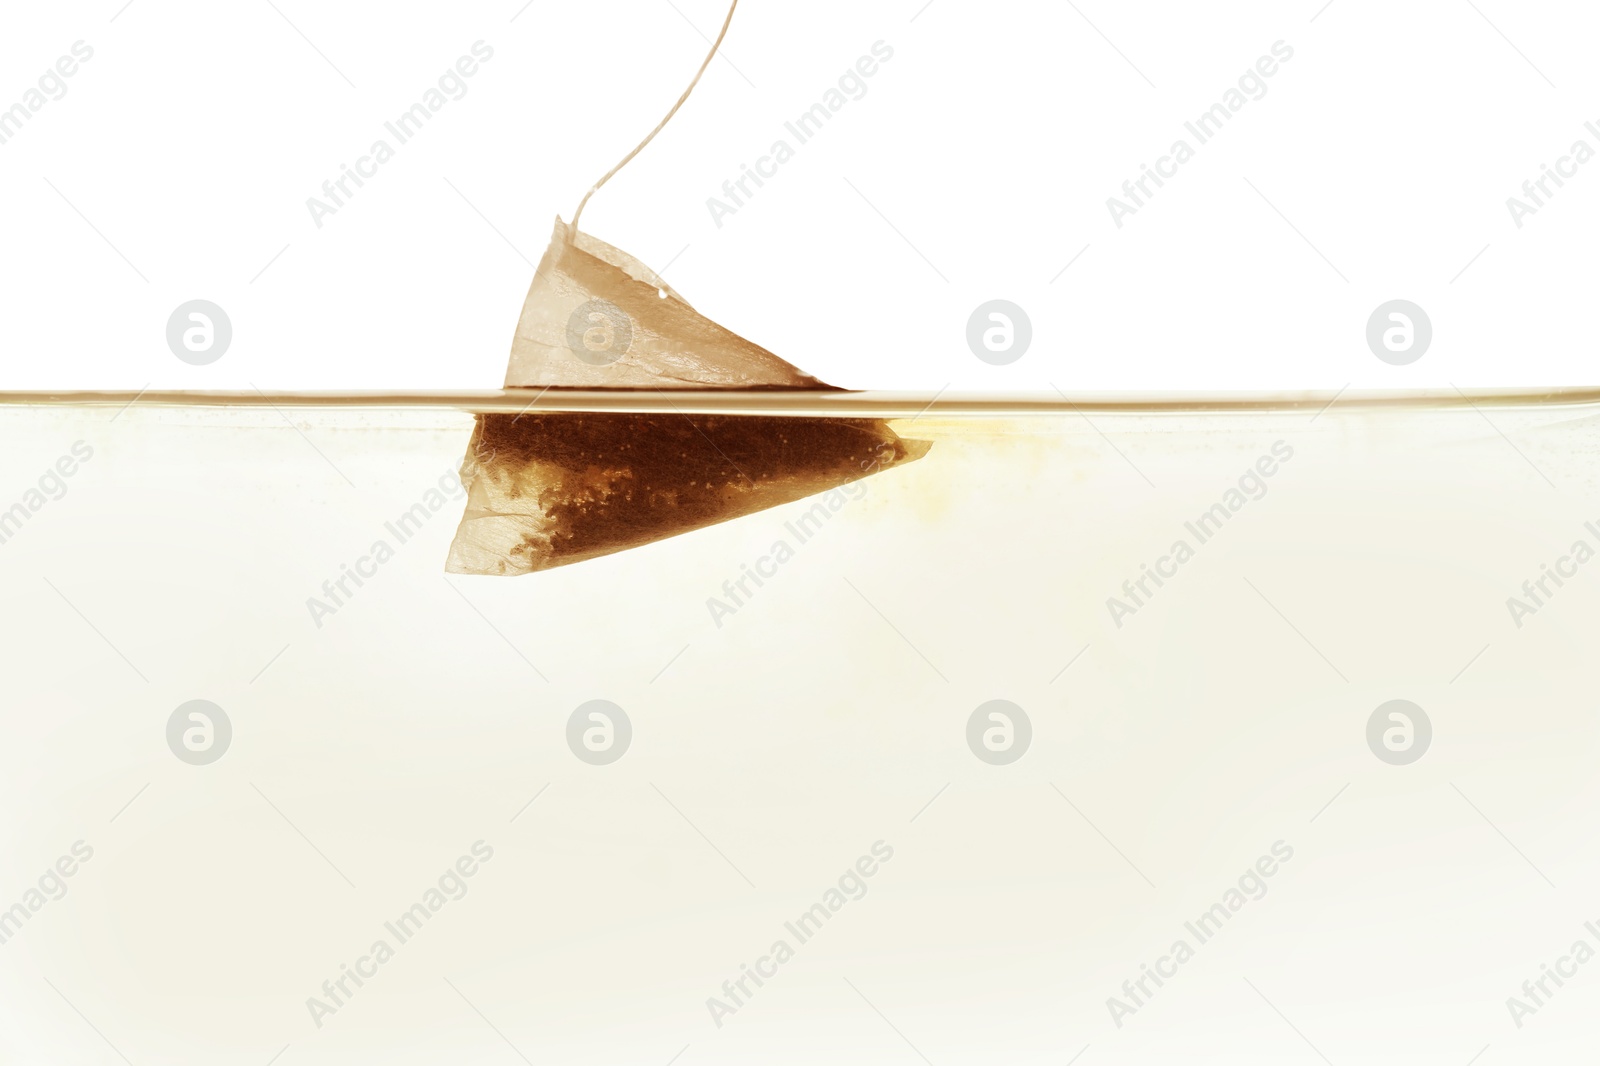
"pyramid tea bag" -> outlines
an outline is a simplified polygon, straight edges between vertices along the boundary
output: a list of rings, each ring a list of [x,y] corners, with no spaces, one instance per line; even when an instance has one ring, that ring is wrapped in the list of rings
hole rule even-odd
[[[490,576],[524,574],[631,548],[820,493],[830,511],[842,506],[841,486],[923,455],[928,443],[902,440],[882,420],[638,413],[524,413],[479,416],[461,473],[468,495],[465,513],[449,551],[448,572]],[[630,255],[580,231],[578,223],[587,200],[655,137],[688,98],[726,35],[738,3],[734,0],[721,32],[691,84],[657,127],[585,195],[569,225],[558,219],[519,316],[504,385],[509,388],[567,389],[648,390],[653,396],[684,389],[829,390],[833,388],[697,312],[655,272]]]
[[[883,420],[776,416],[693,415],[673,413],[570,412],[479,415],[461,474],[468,493],[465,514],[448,554],[448,572],[485,575],[524,574],[623,550],[838,488],[926,453],[926,442],[902,440]],[[644,265],[609,245],[575,232],[559,221],[521,313],[507,377],[507,387],[667,390],[672,389],[832,389],[776,356],[700,315]],[[836,510],[840,497],[824,497],[824,505]]]

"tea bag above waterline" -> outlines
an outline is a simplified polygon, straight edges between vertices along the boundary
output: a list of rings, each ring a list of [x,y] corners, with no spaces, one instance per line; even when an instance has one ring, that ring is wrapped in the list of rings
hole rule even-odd
[[[505,381],[507,387],[645,388],[667,389],[742,388],[832,388],[699,313],[651,269],[623,251],[569,227],[557,217],[549,247],[537,269],[519,318]]]

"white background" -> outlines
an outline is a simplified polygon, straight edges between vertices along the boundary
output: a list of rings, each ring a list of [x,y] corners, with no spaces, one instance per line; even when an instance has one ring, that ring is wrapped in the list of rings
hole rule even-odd
[[[1587,5],[1469,0],[1192,4],[744,1],[720,58],[668,131],[591,203],[584,228],[656,266],[697,308],[823,378],[848,387],[921,390],[1302,389],[1591,385],[1592,230],[1600,197],[1600,163],[1587,166],[1519,230],[1505,201],[1566,151],[1600,110],[1592,53],[1597,17]],[[95,56],[1,151],[3,388],[490,388],[501,383],[513,324],[551,225],[664,114],[701,60],[726,10],[723,0],[343,4],[109,0],[73,5],[13,5],[0,38],[0,107],[12,105],[79,39]],[[1281,39],[1295,56],[1147,207],[1117,229],[1105,203]],[[305,204],[481,38],[495,55],[430,124],[319,230]],[[744,209],[717,228],[705,204],[882,39],[895,57]],[[234,344],[217,364],[192,368],[167,351],[164,326],[174,307],[195,297],[217,301],[233,319]],[[1366,349],[1364,323],[1380,302],[1413,299],[1434,321],[1433,348],[1409,367],[1386,366]],[[1032,350],[1006,368],[980,363],[964,342],[967,316],[994,297],[1020,303],[1034,322]]]

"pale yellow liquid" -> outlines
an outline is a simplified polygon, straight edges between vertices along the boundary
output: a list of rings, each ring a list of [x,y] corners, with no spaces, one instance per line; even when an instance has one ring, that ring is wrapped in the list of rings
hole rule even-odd
[[[1584,564],[1517,626],[1506,602],[1600,525],[1598,410],[1580,396],[1180,405],[908,398],[637,397],[552,403],[893,417],[897,433],[934,442],[926,458],[870,479],[803,544],[791,532],[810,500],[528,578],[446,578],[442,565],[461,510],[453,498],[402,544],[388,528],[460,464],[475,410],[518,410],[521,394],[457,399],[245,399],[215,407],[170,397],[0,407],[0,509],[19,502],[78,440],[94,452],[0,547],[6,700],[0,706],[0,908],[10,906],[80,839],[94,854],[0,950],[0,1062],[261,1063],[431,1063],[657,1063],[797,1062],[1066,1063],[1217,1062],[1454,1062],[1571,1061],[1594,1046],[1600,962],[1584,966],[1517,1029],[1505,1003],[1600,920],[1595,670],[1600,561]],[[1294,851],[1253,899],[1118,1028],[1107,1005],[1280,840]],[[307,1005],[478,842],[494,857],[319,1028]],[[566,745],[568,715],[596,697],[617,702],[632,719],[632,747],[613,765],[586,765]],[[166,746],[167,717],[192,698],[215,701],[232,719],[232,746],[212,765],[185,765]],[[1367,748],[1367,718],[1390,699],[1412,700],[1432,718],[1432,747],[1413,765],[1387,765]],[[1016,763],[990,766],[967,748],[967,718],[989,699],[1013,700],[1031,717],[1033,744]],[[894,854],[806,944],[784,930],[881,839]],[[1203,545],[1186,529],[1280,441],[1292,454]],[[795,955],[717,1027],[706,1003],[783,937]],[[306,603],[382,539],[394,553],[318,627]],[[1196,550],[1118,626],[1107,603],[1182,537]],[[707,605],[783,539],[794,551],[718,625]]]

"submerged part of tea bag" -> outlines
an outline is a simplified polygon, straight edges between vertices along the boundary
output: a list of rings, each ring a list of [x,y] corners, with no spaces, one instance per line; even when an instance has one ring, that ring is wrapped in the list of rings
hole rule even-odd
[[[655,272],[625,252],[569,227],[557,217],[551,241],[536,272],[518,322],[505,382],[506,387],[706,389],[710,388],[832,388],[766,350],[699,314]]]
[[[899,438],[882,420],[629,413],[480,415],[461,474],[469,493],[465,515],[450,550],[447,571],[460,574],[515,576],[632,548],[814,495],[815,505],[792,521],[813,530],[868,490],[851,483],[924,455],[930,443]]]

